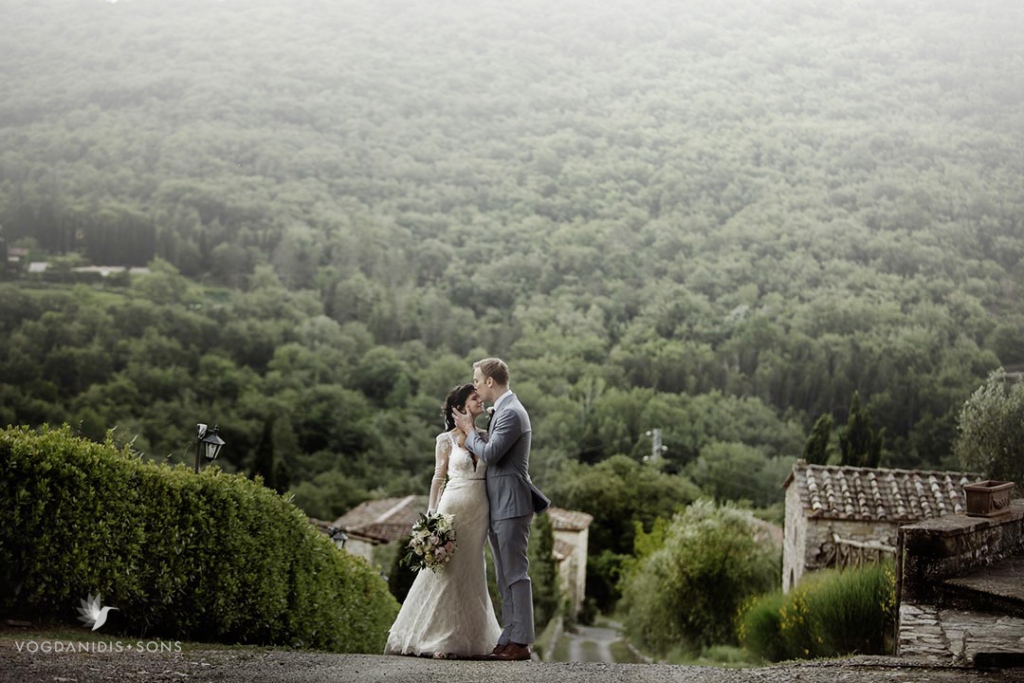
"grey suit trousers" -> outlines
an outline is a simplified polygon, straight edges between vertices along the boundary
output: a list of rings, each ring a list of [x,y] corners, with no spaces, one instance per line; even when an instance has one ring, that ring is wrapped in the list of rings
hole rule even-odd
[[[497,643],[502,645],[511,642],[523,645],[532,644],[535,640],[532,583],[528,574],[529,566],[527,551],[533,514],[523,516],[491,521],[489,539],[494,559],[497,583],[502,598],[501,619],[502,631]]]

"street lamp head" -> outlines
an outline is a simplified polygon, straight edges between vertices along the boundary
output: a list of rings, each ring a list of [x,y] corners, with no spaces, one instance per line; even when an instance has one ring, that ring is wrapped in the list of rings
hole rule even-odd
[[[216,458],[225,442],[218,436],[219,426],[216,425],[210,430],[206,424],[198,423],[196,427],[195,456],[194,472],[199,475],[201,464],[201,455],[211,461]]]
[[[337,527],[331,526],[329,529],[330,538],[338,549],[344,549],[346,543],[348,539],[348,537],[342,529]]]
[[[225,443],[218,435],[219,428],[216,424],[212,430],[207,433],[201,438],[201,442],[204,455],[207,460],[213,460],[217,458],[222,447]]]

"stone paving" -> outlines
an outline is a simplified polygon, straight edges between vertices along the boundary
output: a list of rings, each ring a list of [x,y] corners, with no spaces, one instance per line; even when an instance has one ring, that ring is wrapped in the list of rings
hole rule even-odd
[[[901,527],[899,557],[901,561],[899,621],[897,653],[900,657],[963,666],[1024,666],[1024,500],[1014,500],[1008,512],[992,518],[951,515]]]
[[[973,665],[979,653],[1024,653],[1024,618],[982,612],[945,609],[927,605],[915,605],[901,604],[900,609],[900,631],[899,652],[901,658],[915,658],[958,665]]]

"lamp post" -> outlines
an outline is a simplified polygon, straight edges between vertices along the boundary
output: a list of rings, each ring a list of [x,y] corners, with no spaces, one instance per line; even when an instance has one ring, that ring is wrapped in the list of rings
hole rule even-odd
[[[343,550],[348,537],[342,529],[337,527],[331,526],[328,530],[331,539],[339,550]]]
[[[218,436],[219,426],[216,425],[210,430],[206,424],[198,423],[197,428],[195,463],[194,470],[197,475],[200,471],[201,455],[207,459],[212,461],[218,456],[221,449],[225,442]]]

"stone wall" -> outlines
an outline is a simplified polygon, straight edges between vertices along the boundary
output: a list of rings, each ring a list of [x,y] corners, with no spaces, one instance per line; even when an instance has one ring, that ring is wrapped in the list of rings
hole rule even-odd
[[[1024,499],[1011,502],[1010,512],[993,519],[953,515],[900,527],[897,554],[898,581],[897,586],[898,614],[896,628],[897,654],[902,657],[924,658],[962,665],[981,665],[982,659],[998,662],[1000,657],[1022,658],[1024,653],[1024,560]]]
[[[581,530],[555,530],[553,534],[556,541],[560,540],[569,545],[573,548],[572,553],[560,563],[559,568],[562,590],[572,599],[574,612],[578,614],[582,607],[585,597],[589,529],[585,528]]]
[[[846,520],[823,518],[807,518],[795,486],[789,486],[786,495],[786,513],[783,549],[783,591],[788,593],[800,580],[805,573],[832,566],[836,552],[833,533],[843,539],[863,543],[875,542],[891,546],[896,546],[899,522]]]
[[[782,587],[784,592],[788,593],[804,573],[805,567],[804,540],[807,534],[807,521],[797,487],[794,483],[786,489],[784,532],[783,543],[783,570],[782,574],[783,582]]]
[[[1011,512],[995,518],[969,517],[965,515],[951,515],[901,527],[898,540],[899,600],[911,603],[932,603],[944,596],[943,581],[963,576],[981,568],[1024,553],[1024,500],[1011,501]]]
[[[356,538],[349,538],[346,542],[344,548],[348,553],[359,556],[366,560],[369,565],[373,566],[374,550],[377,544],[364,540]],[[389,569],[385,567],[385,572]]]

